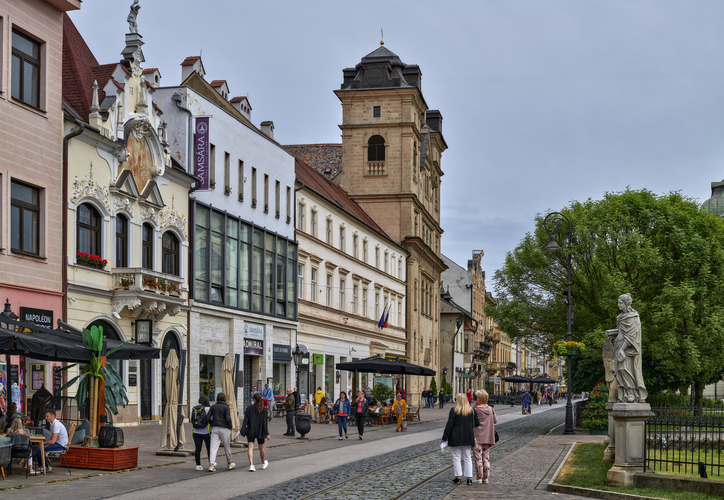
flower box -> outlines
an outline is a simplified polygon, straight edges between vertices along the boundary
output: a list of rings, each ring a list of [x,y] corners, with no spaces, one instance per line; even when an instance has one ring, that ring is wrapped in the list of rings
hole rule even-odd
[[[580,355],[580,349],[576,348],[568,348],[567,351],[566,355],[571,356],[576,356]]]
[[[76,256],[76,262],[85,266],[95,268],[102,269],[106,266],[108,261],[106,259],[102,259],[99,255],[93,255],[82,252],[78,252]]]

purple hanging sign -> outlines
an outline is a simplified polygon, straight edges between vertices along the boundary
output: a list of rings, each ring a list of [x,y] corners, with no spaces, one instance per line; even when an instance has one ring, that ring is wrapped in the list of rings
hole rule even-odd
[[[195,120],[195,149],[194,153],[195,163],[195,174],[200,180],[199,190],[207,190],[210,188],[209,155],[209,117],[197,117]]]

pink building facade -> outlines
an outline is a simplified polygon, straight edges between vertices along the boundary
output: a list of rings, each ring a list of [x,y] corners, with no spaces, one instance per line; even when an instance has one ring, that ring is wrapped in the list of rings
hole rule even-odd
[[[64,267],[62,251],[64,185],[62,143],[62,53],[64,12],[80,9],[81,0],[0,0],[0,126],[0,300],[11,304],[13,313],[39,324],[55,323],[64,317]],[[0,408],[5,404],[4,392],[15,382],[22,387],[23,406],[33,392],[29,372],[33,360],[21,360],[14,356],[8,367],[3,355],[0,361]],[[46,366],[45,375],[52,379],[51,366]],[[39,377],[40,365],[53,365],[37,362]]]

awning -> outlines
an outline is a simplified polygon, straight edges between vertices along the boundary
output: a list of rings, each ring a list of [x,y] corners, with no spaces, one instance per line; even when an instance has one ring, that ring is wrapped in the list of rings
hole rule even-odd
[[[419,375],[433,376],[437,373],[433,370],[419,365],[415,365],[401,360],[392,360],[378,356],[376,356],[355,361],[339,363],[336,364],[336,369],[341,370],[365,372],[372,372],[382,374],[396,374]]]
[[[52,330],[26,323],[10,320],[3,318],[1,322],[31,330],[29,334],[0,327],[0,354],[21,355],[40,360],[51,361],[80,362],[91,362],[92,352],[83,346],[82,338],[78,335],[60,330]],[[108,359],[128,360],[133,359],[158,359],[160,355],[160,349],[129,343],[122,348],[108,356]],[[106,350],[109,351],[123,343],[113,339],[106,339]]]

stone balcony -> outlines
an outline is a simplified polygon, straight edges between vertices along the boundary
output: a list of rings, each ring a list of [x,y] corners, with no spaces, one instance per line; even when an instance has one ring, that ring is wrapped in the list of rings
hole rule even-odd
[[[368,170],[367,175],[370,176],[380,176],[385,175],[385,161],[371,161],[367,162],[367,166]]]
[[[188,291],[183,279],[177,276],[157,272],[141,268],[114,268],[112,272],[114,293],[112,301],[112,313],[119,316],[126,307],[130,317],[137,319],[151,319],[155,321],[160,321],[167,315],[174,316],[181,312],[182,307],[187,305],[186,295]]]
[[[485,340],[493,343],[498,343],[502,340],[502,336],[500,332],[497,332],[489,330],[485,332]]]

